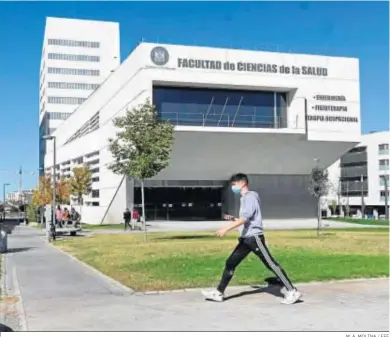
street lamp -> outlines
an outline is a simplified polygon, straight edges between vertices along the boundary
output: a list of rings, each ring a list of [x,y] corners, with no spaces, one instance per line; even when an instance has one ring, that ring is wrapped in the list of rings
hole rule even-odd
[[[6,195],[6,186],[7,186],[11,185],[8,183],[4,183],[3,186],[3,224],[4,226],[5,218],[5,211]]]
[[[56,137],[51,135],[47,135],[41,138],[48,140],[53,140],[53,172],[52,191],[52,225],[55,229],[55,214],[56,194]]]

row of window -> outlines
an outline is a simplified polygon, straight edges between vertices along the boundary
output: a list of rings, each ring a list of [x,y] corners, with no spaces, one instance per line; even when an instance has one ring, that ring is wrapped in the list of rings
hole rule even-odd
[[[47,118],[50,120],[66,120],[72,113],[54,112],[47,112]]]
[[[266,128],[281,128],[286,127],[287,122],[286,118],[287,98],[286,93],[279,93],[267,91],[250,91],[218,89],[184,88],[164,87],[153,87],[153,101],[159,114],[159,118],[170,122],[176,125],[210,126],[233,127]]]
[[[48,99],[48,103],[55,104],[77,105],[79,105],[83,103],[86,99],[87,98],[71,97],[57,97],[49,96]]]
[[[79,129],[67,140],[65,144],[67,144],[92,132],[98,129],[99,127],[99,112],[98,112],[93,116]]]
[[[70,75],[89,76],[99,76],[100,74],[100,70],[94,69],[83,69],[63,68],[57,68],[49,67],[48,69],[48,73],[53,74]]]
[[[94,48],[100,48],[100,42],[90,41],[69,40],[65,39],[48,39],[48,44],[50,45],[54,45],[71,47],[75,47]]]
[[[77,61],[96,62],[100,62],[100,56],[86,55],[65,54],[53,53],[49,53],[48,56],[49,59],[57,60],[72,61]]]
[[[65,89],[85,90],[96,90],[99,86],[98,84],[86,83],[77,83],[59,82],[48,82],[48,88]]]

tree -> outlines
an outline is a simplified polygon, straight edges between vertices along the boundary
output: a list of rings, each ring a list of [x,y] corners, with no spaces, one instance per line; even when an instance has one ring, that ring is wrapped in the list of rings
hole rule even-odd
[[[60,180],[57,182],[56,187],[56,201],[61,204],[69,204],[70,200],[70,183],[69,179],[64,178],[66,177],[61,176]]]
[[[318,167],[313,168],[310,177],[310,185],[309,190],[312,196],[314,196],[317,200],[317,234],[319,237],[321,225],[321,198],[327,195],[330,187],[327,170],[323,169]]]
[[[338,204],[336,200],[332,200],[331,202],[332,214],[335,215],[336,213],[336,211]]]
[[[70,179],[69,183],[70,187],[70,194],[76,196],[78,203],[80,206],[80,216],[81,218],[83,199],[83,195],[88,194],[91,188],[92,178],[92,174],[87,166],[83,166],[81,167],[77,167],[73,168],[72,172],[73,174]]]
[[[115,139],[109,139],[109,149],[114,159],[113,163],[108,166],[114,173],[140,180],[141,184],[142,208],[142,214],[145,237],[145,243],[147,239],[145,216],[144,185],[144,180],[152,178],[166,168],[169,164],[174,137],[174,127],[171,123],[159,120],[155,106],[147,99],[144,104],[139,105],[131,110],[127,110],[124,116],[115,118],[113,122],[118,131]]]
[[[27,219],[28,219],[30,223],[35,222],[39,222],[38,218],[37,218],[39,206],[35,204],[31,203],[28,205],[27,206],[26,212],[27,214]]]
[[[50,175],[46,175],[39,178],[39,183],[38,188],[33,191],[32,202],[32,204],[40,208],[41,220],[41,224],[43,224],[43,211],[44,207],[52,202],[52,188],[51,177]]]

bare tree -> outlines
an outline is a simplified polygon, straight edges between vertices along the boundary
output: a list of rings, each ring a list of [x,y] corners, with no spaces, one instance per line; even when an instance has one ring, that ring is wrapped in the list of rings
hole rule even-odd
[[[319,236],[321,227],[321,198],[327,195],[330,189],[330,185],[328,177],[328,173],[326,169],[322,169],[317,166],[312,169],[309,190],[312,196],[314,196],[317,200],[317,236]]]

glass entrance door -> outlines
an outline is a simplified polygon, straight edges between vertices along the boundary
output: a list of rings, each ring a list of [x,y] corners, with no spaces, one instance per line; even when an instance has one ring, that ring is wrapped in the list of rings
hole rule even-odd
[[[146,219],[153,220],[186,220],[191,221],[214,220],[221,220],[222,192],[222,188],[184,187],[165,187],[161,188],[145,188],[145,205]],[[140,210],[141,206],[141,189],[137,187],[134,192],[134,203]]]

